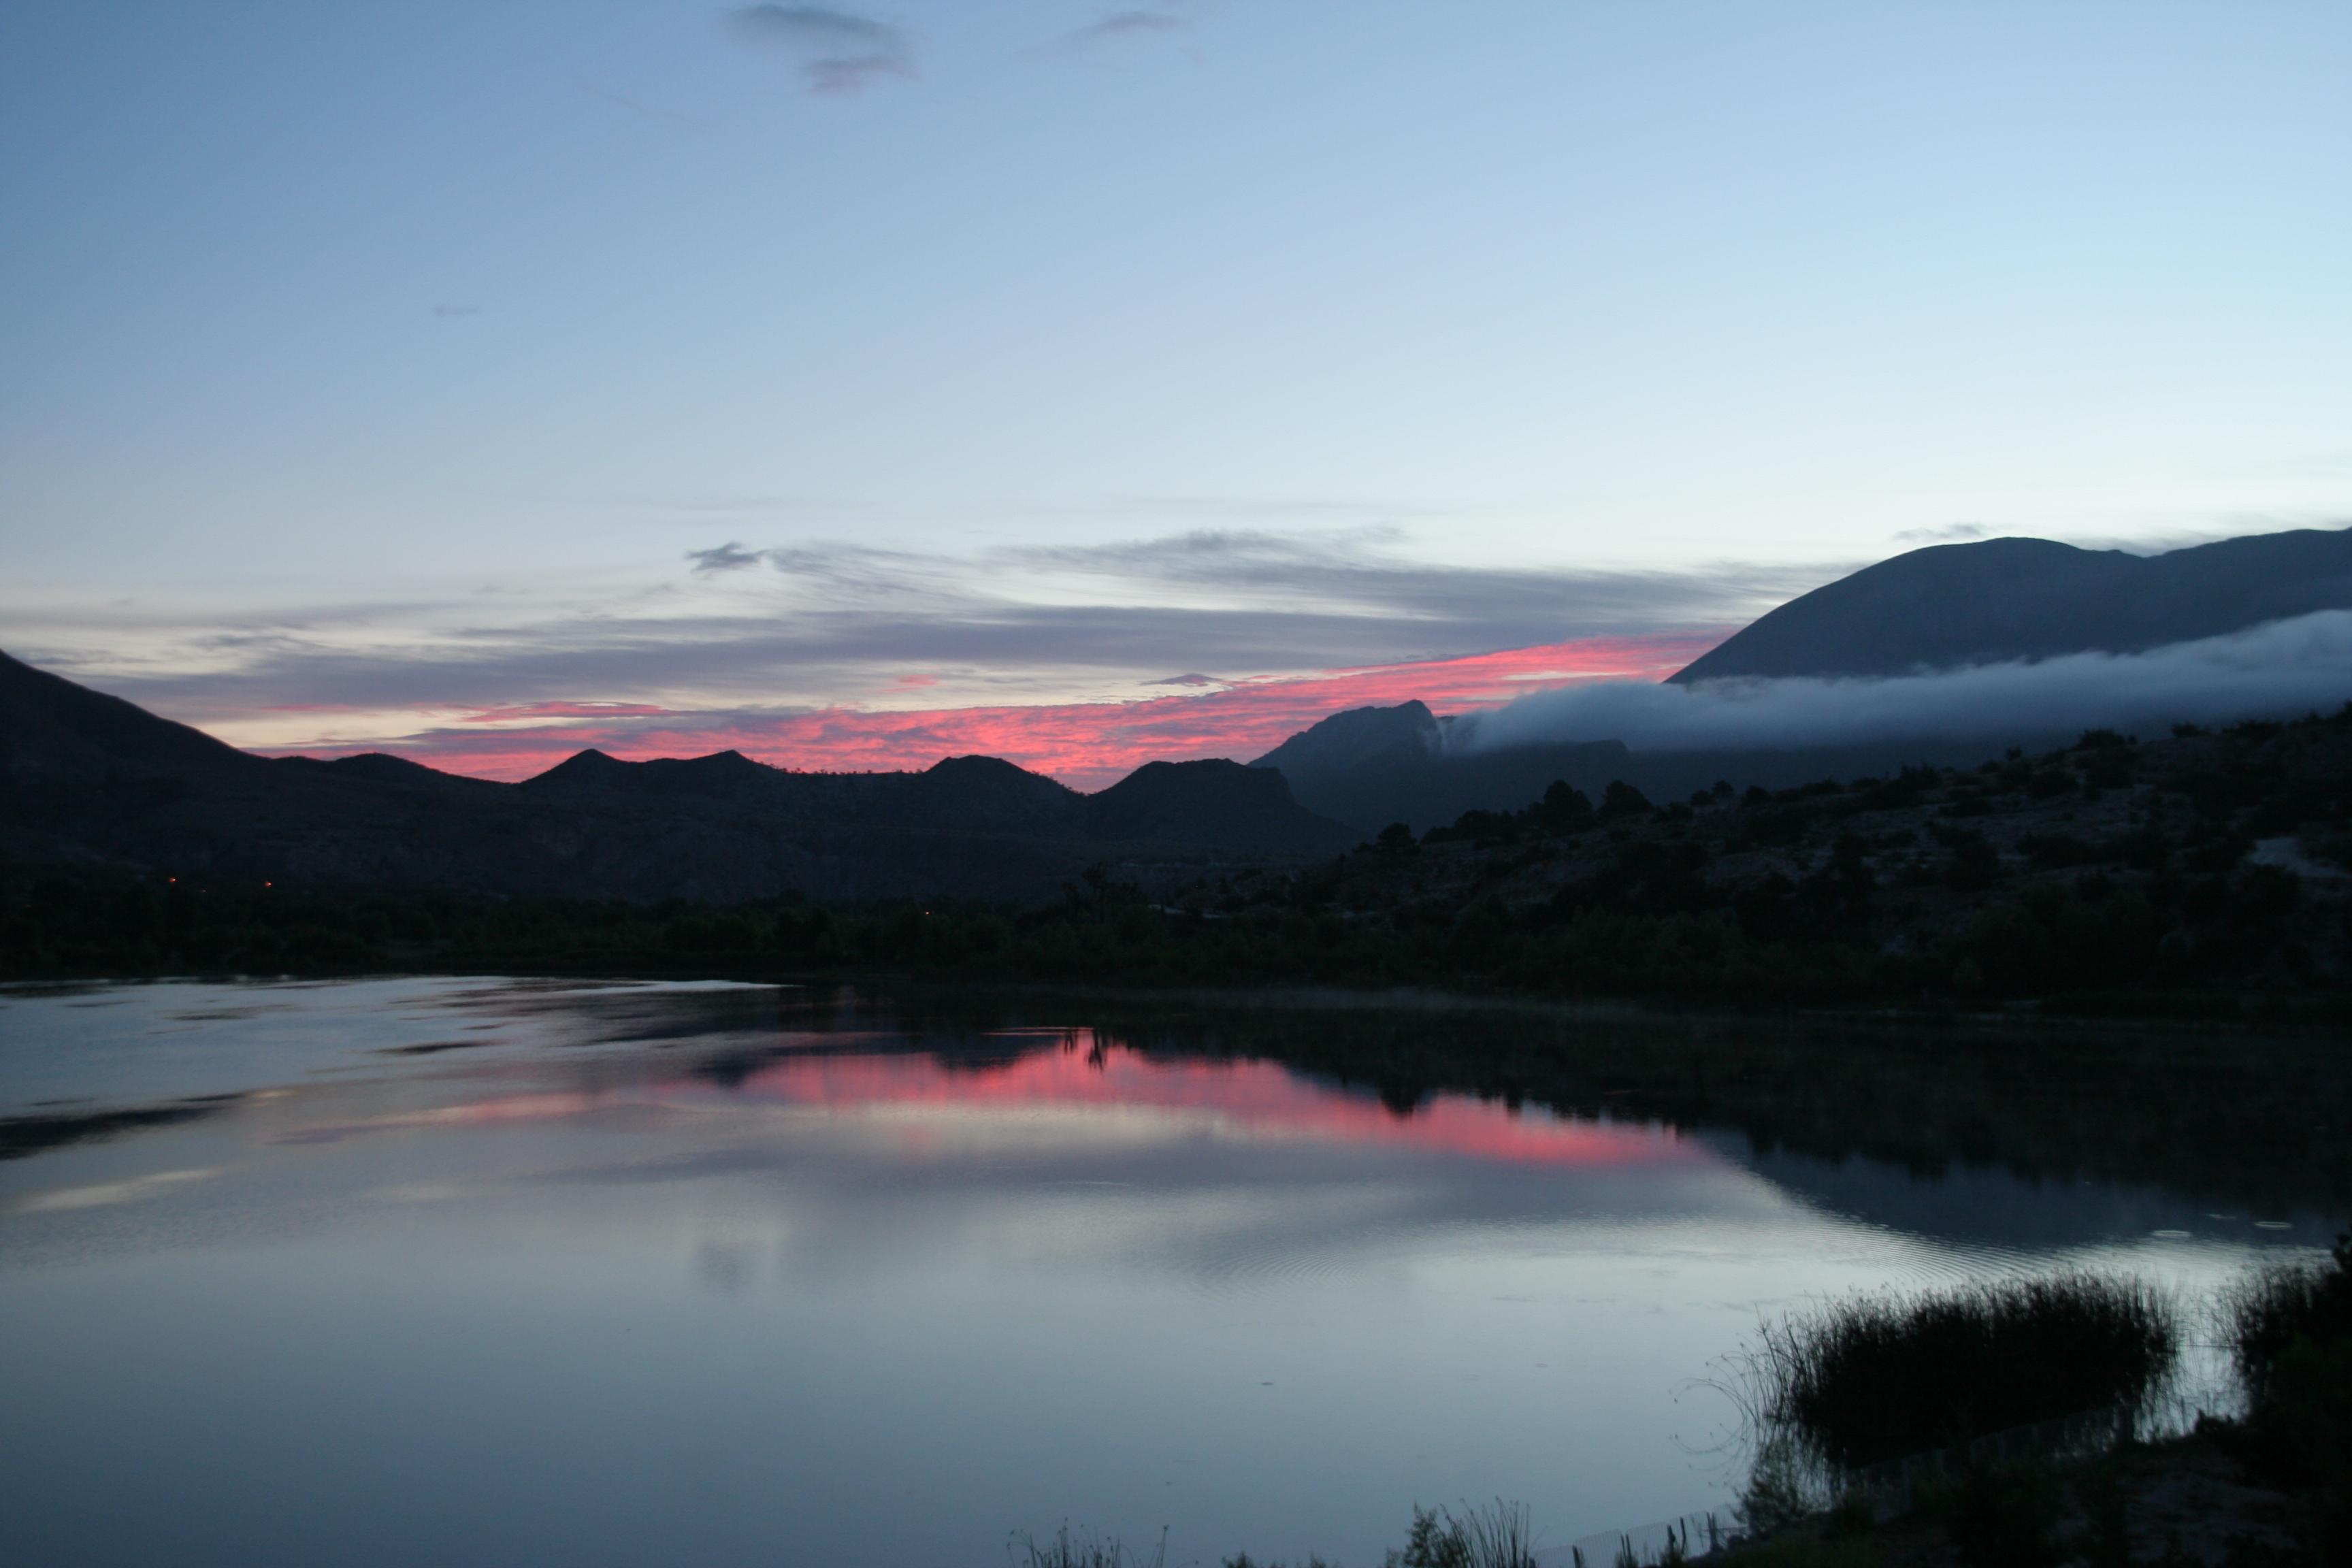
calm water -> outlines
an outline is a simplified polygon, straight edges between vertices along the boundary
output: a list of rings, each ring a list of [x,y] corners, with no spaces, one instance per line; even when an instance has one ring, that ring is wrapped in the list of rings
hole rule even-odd
[[[1436,1096],[1410,1110],[1271,1064],[1147,1053],[1088,1029],[912,1030],[766,988],[405,980],[326,984],[162,985],[0,994],[0,1117],[63,1119],[159,1108],[185,1114],[139,1127],[49,1121],[56,1142],[0,1164],[0,1558],[52,1564],[983,1564],[1004,1562],[1008,1533],[1074,1523],[1170,1545],[1171,1563],[1317,1552],[1362,1565],[1399,1541],[1411,1503],[1507,1496],[1528,1501],[1549,1542],[1727,1502],[1742,1477],[1722,1451],[1732,1409],[1704,1383],[1766,1314],[1826,1292],[2079,1264],[2121,1265],[2202,1289],[2263,1247],[2321,1242],[2316,1214],[2239,1212],[2156,1185],[2028,1181],[1990,1166],[1925,1178],[1870,1161],[1759,1154],[1748,1138]]]

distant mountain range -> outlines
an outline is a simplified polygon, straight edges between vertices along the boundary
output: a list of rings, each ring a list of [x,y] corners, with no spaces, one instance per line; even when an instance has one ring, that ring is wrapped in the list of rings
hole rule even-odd
[[[527,782],[510,784],[452,775],[386,754],[267,760],[0,654],[0,851],[16,863],[132,868],[198,879],[427,889],[505,895],[739,900],[795,894],[828,900],[950,897],[1024,900],[1051,895],[1097,863],[1149,886],[1239,863],[1280,865],[1324,858],[1360,842],[1360,833],[1297,806],[1281,775],[1223,761],[1150,763],[1105,791],[1087,795],[995,758],[950,758],[921,773],[812,773],[772,768],[730,752],[696,759],[626,763],[590,750]]]
[[[1516,810],[1562,779],[1597,797],[1616,779],[1664,801],[1725,782],[1773,787],[1890,771],[1906,763],[1972,764],[2002,743],[2049,744],[2047,734],[1932,737],[1830,749],[1636,752],[1611,738],[1468,752],[1444,745],[1448,723],[1418,701],[1334,714],[1245,766],[1231,762],[1153,763],[1094,795],[987,757],[950,758],[922,773],[808,773],[771,767],[736,753],[630,763],[591,750],[520,784],[455,776],[391,756],[265,759],[0,655],[0,854],[16,863],[109,865],[202,876],[421,888],[508,895],[737,900],[796,893],[819,900],[1047,897],[1097,862],[1151,888],[1223,866],[1293,864],[1328,858],[1396,820],[1421,830],[1474,810]],[[1864,569],[1775,609],[1671,679],[1684,684],[1733,677],[1882,676],[2095,650],[2135,652],[2352,604],[2352,530],[2253,536],[2146,557],[2019,538],[1926,548]]]

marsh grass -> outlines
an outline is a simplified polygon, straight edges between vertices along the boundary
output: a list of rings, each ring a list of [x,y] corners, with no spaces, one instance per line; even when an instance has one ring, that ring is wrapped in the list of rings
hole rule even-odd
[[[2325,1260],[2272,1264],[2252,1273],[2226,1293],[2222,1304],[2231,1351],[2253,1407],[2258,1411],[2276,1397],[2282,1365],[2293,1366],[2291,1356],[2299,1341],[2315,1348],[2352,1340],[2352,1233],[2337,1239],[2332,1256]]]
[[[1026,1533],[1018,1536],[1008,1549],[1008,1558],[1015,1568],[1164,1568],[1167,1538],[1165,1531],[1150,1556],[1129,1552],[1118,1538],[1098,1539],[1090,1531],[1076,1537],[1066,1522],[1054,1536],[1042,1543]]]
[[[1765,1327],[1750,1362],[1752,1410],[1767,1448],[1793,1437],[1831,1464],[1848,1470],[2088,1410],[2140,1405],[2157,1392],[2176,1362],[2181,1339],[2179,1311],[2170,1298],[2145,1281],[2075,1273],[2048,1278],[1990,1282],[1926,1295],[1856,1297]]]
[[[1499,1499],[1487,1505],[1465,1505],[1460,1514],[1443,1507],[1429,1511],[1415,1506],[1406,1547],[1388,1552],[1383,1568],[1537,1568],[1528,1509]]]
[[[2231,1346],[2249,1396],[2247,1433],[2256,1466],[2272,1483],[2312,1494],[2313,1530],[2325,1561],[2352,1561],[2352,1233],[2338,1238],[2331,1258],[2317,1264],[2272,1266],[2251,1275],[2223,1304]]]

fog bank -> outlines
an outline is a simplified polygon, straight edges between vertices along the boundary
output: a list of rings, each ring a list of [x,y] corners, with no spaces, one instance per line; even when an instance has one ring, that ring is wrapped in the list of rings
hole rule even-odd
[[[2214,723],[2331,710],[2352,700],[2352,611],[2332,610],[2260,626],[2244,632],[2132,654],[2089,653],[1891,678],[1723,679],[1685,687],[1640,682],[1596,682],[1532,695],[1500,708],[1463,715],[1447,726],[1447,752],[1472,753],[1546,743],[1615,740],[1640,752],[1832,747],[1898,741],[1981,737],[1992,741],[2105,727],[2156,735],[2175,722]]]

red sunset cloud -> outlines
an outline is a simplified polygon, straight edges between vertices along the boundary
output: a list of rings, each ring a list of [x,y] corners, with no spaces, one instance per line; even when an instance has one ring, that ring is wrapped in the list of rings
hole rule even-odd
[[[950,755],[998,756],[1082,789],[1103,788],[1148,761],[1255,757],[1334,711],[1420,699],[1442,712],[1494,706],[1536,691],[1592,679],[1660,680],[1721,639],[1720,630],[1582,639],[1439,660],[1344,669],[1307,677],[1240,679],[1213,690],[1192,689],[1202,676],[1179,677],[1188,689],[1135,701],[987,706],[928,710],[830,709],[788,716],[673,710],[640,704],[552,700],[487,710],[464,718],[467,729],[435,731],[383,746],[433,765],[477,776],[519,780],[591,746],[628,760],[700,755],[730,749],[779,767],[831,772],[921,770]],[[920,687],[931,677],[902,679],[901,687]]]

